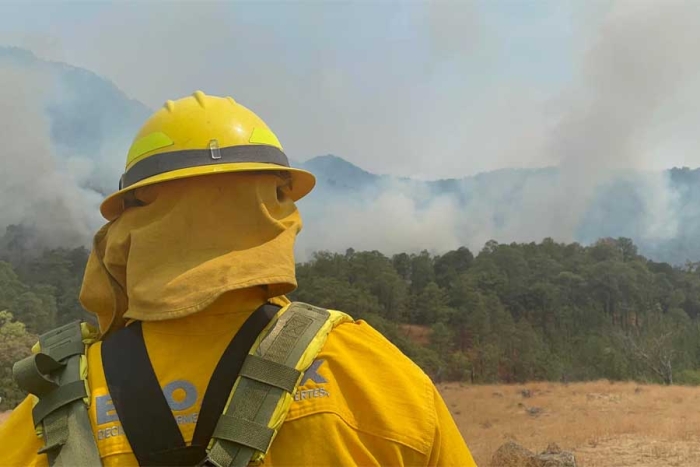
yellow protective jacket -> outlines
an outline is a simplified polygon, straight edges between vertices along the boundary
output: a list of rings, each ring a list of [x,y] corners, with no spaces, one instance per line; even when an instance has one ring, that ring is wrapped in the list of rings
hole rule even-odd
[[[428,377],[395,347],[364,321],[339,325],[331,332],[325,345],[299,387],[287,417],[264,462],[268,466],[475,466],[474,461],[441,397]],[[201,402],[209,379],[224,349],[250,313],[262,303],[257,293],[240,291],[234,296],[225,296],[200,313],[175,320],[143,322],[144,339],[156,374],[168,397],[181,409],[173,412],[185,440],[191,440]],[[91,390],[90,417],[104,466],[132,466],[137,464],[127,440],[107,401],[109,397],[101,363],[100,342],[88,348],[89,385]],[[33,401],[31,397],[21,404],[0,428],[0,466],[48,466],[46,455],[36,454],[44,442],[35,433],[31,412]]]

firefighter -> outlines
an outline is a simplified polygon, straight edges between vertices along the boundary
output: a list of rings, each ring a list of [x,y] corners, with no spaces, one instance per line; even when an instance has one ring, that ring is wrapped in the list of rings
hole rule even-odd
[[[316,181],[311,173],[291,167],[276,136],[258,116],[232,99],[197,93],[166,104],[143,125],[129,151],[119,190],[106,198],[100,209],[108,223],[96,233],[80,296],[83,306],[96,316],[97,328],[75,322],[41,336],[32,356],[17,363],[13,371],[19,384],[31,393],[0,428],[0,466],[147,465],[183,465],[240,466],[263,461],[269,466],[288,465],[475,466],[474,461],[438,391],[427,376],[399,350],[364,321],[356,321],[342,312],[289,301],[284,295],[296,289],[294,243],[303,224],[295,203],[312,190]]]

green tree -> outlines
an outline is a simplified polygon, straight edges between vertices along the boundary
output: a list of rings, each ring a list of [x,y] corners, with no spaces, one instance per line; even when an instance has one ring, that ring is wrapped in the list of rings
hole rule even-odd
[[[429,282],[415,297],[411,311],[412,322],[419,324],[431,324],[447,320],[453,311],[448,307],[449,297],[448,293],[434,282]]]
[[[12,266],[6,262],[0,261],[0,308],[3,309],[7,308],[12,304],[15,299],[27,291],[28,287],[20,281]]]
[[[444,322],[439,322],[432,325],[431,329],[430,346],[436,351],[438,355],[444,356],[449,354],[451,352],[453,345],[453,332]]]
[[[383,309],[381,314],[390,320],[399,321],[406,312],[408,300],[408,286],[395,270],[392,261],[377,251],[354,253],[349,259],[349,279],[351,283],[369,292],[376,297]]]
[[[17,386],[12,376],[12,368],[14,363],[29,355],[31,347],[38,339],[36,336],[29,333],[23,323],[14,321],[12,314],[7,311],[0,311],[0,396],[3,400],[0,404],[0,408],[4,409],[8,409],[12,408],[26,396]]]
[[[30,332],[35,333],[42,333],[52,328],[56,327],[56,299],[52,292],[52,286],[37,286],[34,291],[29,291],[24,293],[13,300],[10,308],[13,314],[17,319],[25,324]]]
[[[461,274],[467,271],[474,261],[474,255],[465,247],[460,247],[459,249],[445,253],[445,254],[434,259],[434,268],[436,283],[443,288],[449,287],[454,280]]]
[[[411,258],[408,254],[404,253],[400,253],[393,256],[392,261],[394,268],[400,277],[406,281],[406,282],[410,282],[412,273],[411,268]]]
[[[411,285],[410,289],[411,293],[416,294],[420,293],[428,284],[435,281],[435,274],[433,264],[433,259],[427,251],[423,251],[418,255],[411,255]]]

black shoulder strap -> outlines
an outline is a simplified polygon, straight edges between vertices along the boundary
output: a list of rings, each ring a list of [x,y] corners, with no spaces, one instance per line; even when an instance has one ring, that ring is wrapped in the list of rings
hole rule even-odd
[[[225,350],[213,374],[204,397],[192,445],[187,447],[158,381],[150,361],[143,337],[141,323],[137,322],[115,333],[102,343],[103,367],[108,387],[116,412],[139,464],[143,466],[192,466],[203,460],[206,455],[206,447],[247,354],[258,336],[280,309],[275,306],[266,304],[256,310],[246,321]]]
[[[106,382],[116,411],[125,433],[140,465],[156,465],[153,454],[175,448],[185,448],[185,443],[152,367],[143,338],[141,322],[137,322],[113,334],[103,342],[101,351]]]
[[[191,445],[198,445],[205,449],[209,443],[216,426],[228,400],[234,384],[239,375],[244,362],[255,341],[280,310],[279,306],[265,304],[254,313],[243,325],[224,352],[211,377],[204,395]]]

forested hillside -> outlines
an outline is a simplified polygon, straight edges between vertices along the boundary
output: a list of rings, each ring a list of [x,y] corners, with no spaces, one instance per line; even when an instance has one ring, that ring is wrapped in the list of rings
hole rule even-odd
[[[290,298],[345,311],[376,326],[437,380],[458,380],[476,383],[539,380],[569,381],[599,379],[653,381],[667,383],[700,383],[700,326],[700,269],[696,263],[677,268],[643,258],[629,239],[603,239],[591,246],[556,243],[548,238],[538,244],[501,244],[489,242],[475,255],[464,247],[438,256],[427,253],[387,256],[375,251],[356,252],[350,249],[345,254],[317,253],[311,261],[298,265],[299,288]],[[0,242],[0,395],[4,400],[2,408],[9,408],[22,396],[11,383],[11,366],[36,340],[36,335],[56,325],[85,317],[77,298],[88,251],[82,248],[32,251],[29,233],[18,227],[10,227]]]

